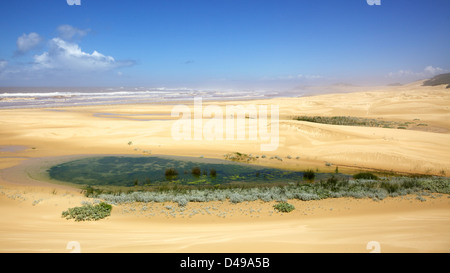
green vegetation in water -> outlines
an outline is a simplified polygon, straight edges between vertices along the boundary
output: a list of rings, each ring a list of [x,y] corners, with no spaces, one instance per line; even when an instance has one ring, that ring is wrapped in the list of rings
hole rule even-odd
[[[302,181],[303,172],[289,171],[273,168],[268,168],[246,164],[221,160],[198,159],[191,161],[187,159],[165,158],[155,156],[139,157],[128,157],[110,156],[108,157],[92,157],[63,163],[49,168],[49,174],[52,179],[88,186],[111,186],[146,187],[168,185],[209,185],[243,183],[275,183],[280,182],[285,183]],[[325,179],[329,174],[315,174]]]
[[[68,210],[62,212],[62,217],[69,219],[73,219],[76,221],[96,221],[104,218],[110,216],[111,211],[113,206],[104,202],[100,203],[95,205],[90,204],[86,204],[80,207],[69,208]]]
[[[367,172],[357,174],[352,177],[338,173],[324,174],[308,170],[304,172],[294,172],[229,162],[224,163],[212,162],[205,159],[195,161],[162,158],[156,157],[103,157],[99,158],[89,158],[68,162],[52,167],[49,171],[51,177],[59,180],[82,184],[85,188],[86,196],[98,198],[110,204],[116,204],[134,202],[174,202],[184,207],[190,202],[227,201],[234,203],[261,200],[265,202],[273,201],[284,202],[291,199],[296,199],[304,201],[343,197],[364,198],[371,198],[375,200],[381,200],[389,196],[402,196],[410,194],[418,194],[422,195],[434,193],[450,194],[450,178],[444,177],[394,177],[379,177],[371,173]],[[77,219],[90,219],[91,215],[85,211],[96,210],[92,207],[65,211],[62,216]],[[100,214],[94,214],[93,219],[100,219]]]
[[[315,174],[313,170],[311,169],[306,170],[303,174],[303,177],[304,179],[309,181],[313,181],[315,177]]]
[[[274,208],[279,211],[282,212],[288,213],[294,210],[296,208],[293,205],[286,202],[281,202],[275,205],[274,204]]]

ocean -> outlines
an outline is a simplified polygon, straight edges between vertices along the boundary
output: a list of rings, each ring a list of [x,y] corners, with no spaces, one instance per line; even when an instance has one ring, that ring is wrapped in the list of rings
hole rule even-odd
[[[87,87],[4,87],[0,87],[0,109],[17,108],[37,108],[94,105],[117,104],[146,103],[157,103],[175,101],[182,101],[191,100],[195,97],[200,97],[204,100],[263,99],[273,98],[282,95],[277,91],[254,90],[208,90],[184,88],[149,88],[139,87],[127,88],[123,87],[115,88]]]

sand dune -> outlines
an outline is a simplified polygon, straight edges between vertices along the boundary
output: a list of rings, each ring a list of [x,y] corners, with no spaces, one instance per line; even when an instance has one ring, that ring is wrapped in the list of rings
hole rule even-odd
[[[449,203],[447,196],[429,199],[425,202],[419,202],[412,197],[398,198],[390,198],[377,202],[371,200],[339,199],[315,201],[291,201],[297,208],[292,214],[284,215],[279,213],[269,214],[273,209],[269,203],[253,202],[246,204],[231,205],[227,203],[203,204],[190,203],[187,209],[211,206],[223,211],[235,211],[225,217],[214,215],[204,215],[168,217],[164,215],[148,216],[136,207],[136,212],[123,213],[123,207],[114,207],[112,215],[108,218],[97,222],[73,222],[61,218],[60,214],[63,208],[77,206],[83,198],[73,193],[60,192],[56,195],[30,190],[23,193],[27,200],[13,200],[5,195],[1,196],[1,228],[0,243],[2,252],[70,252],[66,248],[68,241],[79,241],[82,252],[153,252],[157,253],[192,252],[290,252],[294,253],[307,252],[371,252],[366,247],[369,241],[379,241],[382,252],[448,252],[450,240],[448,230],[450,222]],[[261,210],[250,215],[238,214],[240,210],[247,212],[251,208]],[[35,205],[30,204],[32,198],[39,198],[43,200]],[[160,204],[154,204],[156,212],[164,207]]]
[[[261,141],[243,140],[210,141],[206,140],[175,141],[170,132],[175,121],[169,115],[174,105],[160,104],[150,105],[146,104],[68,107],[53,109],[0,109],[0,148],[18,144],[24,148],[17,150],[0,149],[0,252],[68,252],[65,245],[70,241],[79,241],[84,252],[369,252],[365,245],[370,241],[380,241],[382,252],[448,252],[450,248],[450,234],[447,229],[450,223],[449,199],[444,195],[421,202],[413,198],[389,198],[377,203],[371,200],[337,199],[302,202],[294,200],[297,210],[287,215],[274,213],[271,203],[251,202],[247,204],[208,204],[227,214],[226,218],[216,215],[196,215],[191,218],[178,216],[172,219],[159,212],[161,204],[153,204],[154,216],[147,216],[138,209],[135,213],[123,213],[127,208],[120,206],[114,208],[112,216],[99,222],[77,223],[60,218],[61,211],[87,200],[78,190],[65,185],[52,184],[32,175],[39,172],[26,172],[27,168],[44,168],[57,156],[68,156],[88,154],[165,154],[222,158],[225,153],[236,152],[268,155],[266,159],[259,159],[255,164],[302,170],[311,167],[324,171],[333,171],[337,165],[340,171],[352,173],[365,168],[419,174],[448,175],[450,171],[450,92],[443,86],[425,87],[416,83],[406,86],[397,86],[365,92],[252,101],[214,102],[202,102],[223,107],[228,104],[280,105],[279,148],[272,152],[260,152]],[[291,120],[298,115],[350,116],[427,124],[409,129],[372,128],[321,124]],[[269,159],[275,155],[282,157],[283,161]],[[250,208],[260,211],[249,215]],[[195,207],[206,204],[188,204]],[[36,166],[29,162],[40,162]],[[188,105],[193,102],[179,102]]]

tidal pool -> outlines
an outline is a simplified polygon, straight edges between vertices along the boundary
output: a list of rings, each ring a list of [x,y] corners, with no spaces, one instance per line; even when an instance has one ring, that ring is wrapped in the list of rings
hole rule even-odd
[[[107,185],[116,186],[159,185],[169,184],[192,185],[210,185],[236,183],[253,183],[298,182],[303,180],[303,172],[271,168],[248,164],[215,159],[168,156],[150,156],[140,157],[118,156],[103,156],[101,157],[90,157],[67,162],[51,167],[48,171],[51,178],[56,180],[91,186],[103,186]],[[316,173],[316,179],[325,179],[332,174]]]

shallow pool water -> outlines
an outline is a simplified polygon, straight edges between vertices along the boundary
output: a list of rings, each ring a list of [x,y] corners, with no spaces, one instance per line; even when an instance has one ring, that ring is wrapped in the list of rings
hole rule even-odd
[[[232,162],[224,160],[201,158],[158,156],[133,157],[121,156],[106,156],[104,157],[92,157],[71,161],[54,166],[49,169],[49,174],[51,178],[78,184],[91,185],[106,185],[123,186],[172,184],[189,185],[209,185],[235,183],[254,183],[297,182],[303,179],[303,171],[291,171],[248,164]],[[324,177],[329,174],[316,174],[317,178]]]

